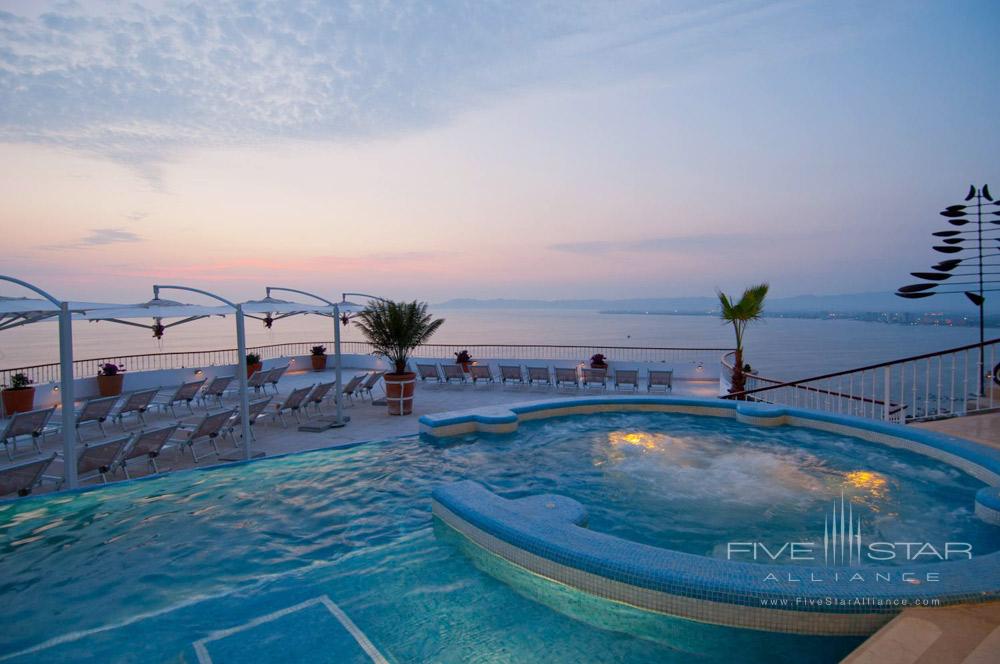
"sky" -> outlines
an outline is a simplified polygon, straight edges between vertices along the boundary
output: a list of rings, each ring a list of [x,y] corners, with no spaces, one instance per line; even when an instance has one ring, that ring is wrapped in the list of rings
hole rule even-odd
[[[33,282],[63,298],[124,302],[148,299],[152,283],[184,283],[235,298],[258,296],[264,285],[290,286],[331,294],[355,290],[397,298],[609,298],[702,296],[767,280],[779,296],[893,290],[942,257],[931,250],[931,232],[948,227],[936,212],[962,200],[971,183],[1000,185],[997,1],[685,2],[267,2],[263,1],[59,2],[0,1],[0,272]]]

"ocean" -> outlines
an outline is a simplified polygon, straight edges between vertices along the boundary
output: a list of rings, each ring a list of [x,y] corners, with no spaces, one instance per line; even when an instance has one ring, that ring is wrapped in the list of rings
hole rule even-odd
[[[574,310],[431,309],[446,321],[431,342],[450,344],[546,344],[693,347],[732,347],[732,328],[712,316],[620,314],[602,314],[596,311]],[[764,376],[790,380],[978,342],[978,329],[969,327],[923,326],[840,320],[768,318],[751,325],[745,340],[747,360]],[[107,322],[74,324],[74,353],[77,360],[112,355],[235,348],[234,319],[216,318],[169,328],[161,341],[154,340],[149,330]],[[0,332],[0,369],[58,362],[57,327],[53,321]],[[334,336],[330,319],[304,315],[278,321],[267,331],[259,321],[247,319],[247,341],[250,346],[305,341],[329,341]],[[343,340],[364,340],[358,330],[353,325],[343,328]],[[987,338],[1000,336],[1000,328],[987,329]]]

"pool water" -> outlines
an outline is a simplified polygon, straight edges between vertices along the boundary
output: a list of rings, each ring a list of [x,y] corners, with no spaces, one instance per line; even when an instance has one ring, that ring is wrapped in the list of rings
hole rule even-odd
[[[481,436],[435,444],[411,437],[339,450],[326,450],[203,471],[185,472],[93,491],[0,503],[0,661],[198,662],[194,643],[201,641],[213,661],[288,661],[369,661],[335,616],[315,602],[324,597],[338,608],[389,662],[691,662],[836,661],[858,644],[859,639],[788,636],[713,626],[652,614],[603,601],[541,579],[482,552],[430,517],[430,490],[439,483],[474,478],[507,498],[547,491],[569,495],[588,507],[591,528],[631,539],[713,556],[730,538],[780,538],[822,526],[823,510],[843,490],[879,533],[970,537],[978,553],[998,548],[997,533],[972,518],[972,493],[982,484],[940,463],[848,438],[794,428],[758,429],[722,419],[675,415],[631,414],[565,418],[525,424],[511,436]]]

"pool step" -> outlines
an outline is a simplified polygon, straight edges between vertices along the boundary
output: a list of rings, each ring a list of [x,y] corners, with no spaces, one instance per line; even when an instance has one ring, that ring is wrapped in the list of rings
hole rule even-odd
[[[1000,602],[939,608],[908,608],[877,632],[844,660],[841,664],[994,664],[1000,661]]]
[[[341,664],[388,664],[387,660],[342,609],[325,594],[303,602],[259,617],[238,626],[215,632],[192,644],[200,664],[220,664],[224,662],[311,661],[329,661]]]

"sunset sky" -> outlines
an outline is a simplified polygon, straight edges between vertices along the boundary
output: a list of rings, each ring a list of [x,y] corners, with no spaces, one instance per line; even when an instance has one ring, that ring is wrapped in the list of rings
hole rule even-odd
[[[994,1],[569,3],[411,2],[0,2],[0,272],[29,280],[68,299],[146,300],[151,283],[167,280],[215,290],[236,298],[257,295],[266,282],[332,293],[353,290],[436,301],[454,297],[608,298],[702,295],[768,279],[777,295],[892,290],[937,260],[929,233],[945,226],[935,212],[962,199],[970,183],[989,183],[1000,194],[1000,38],[1000,4]]]

